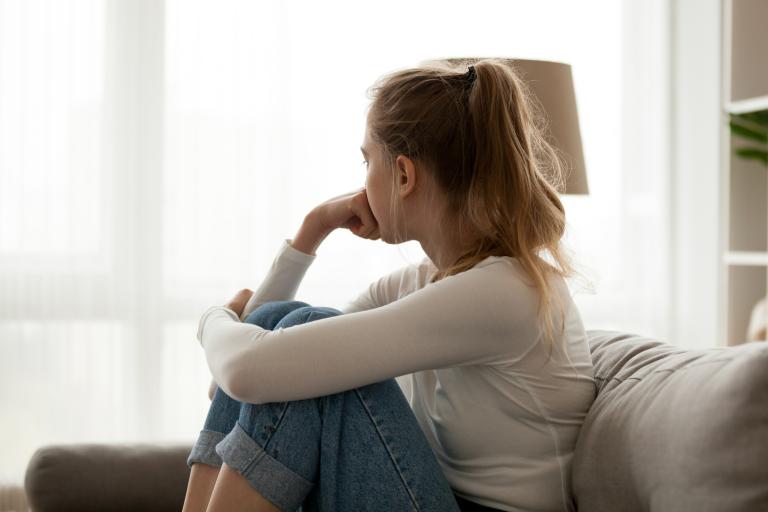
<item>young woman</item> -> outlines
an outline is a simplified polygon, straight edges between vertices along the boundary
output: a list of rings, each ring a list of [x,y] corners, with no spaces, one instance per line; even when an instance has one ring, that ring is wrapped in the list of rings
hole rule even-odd
[[[567,223],[557,190],[564,182],[556,152],[544,139],[537,106],[509,63],[485,58],[468,67],[437,63],[388,73],[375,85],[362,150],[368,167],[365,188],[330,199],[312,210],[293,239],[285,239],[258,291],[242,290],[227,305],[210,307],[201,318],[197,334],[213,377],[213,400],[203,429],[186,463],[192,468],[183,511],[427,511],[444,512],[464,510],[573,511],[569,466],[580,427],[595,396],[591,358],[582,321],[564,279],[575,272],[560,244]],[[293,299],[321,241],[336,228],[347,228],[359,237],[394,244],[417,239],[428,257],[381,277],[342,310],[314,306]],[[407,398],[395,378],[410,384]]]

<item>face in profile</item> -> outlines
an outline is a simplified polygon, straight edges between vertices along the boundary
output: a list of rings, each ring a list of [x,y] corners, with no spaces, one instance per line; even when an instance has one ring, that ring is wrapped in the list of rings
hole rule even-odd
[[[390,223],[390,196],[392,188],[392,178],[389,170],[384,168],[384,163],[380,160],[379,147],[370,139],[367,127],[361,149],[366,163],[366,174],[365,185],[367,198],[374,217],[379,225],[379,231],[381,240],[387,243],[394,243]]]

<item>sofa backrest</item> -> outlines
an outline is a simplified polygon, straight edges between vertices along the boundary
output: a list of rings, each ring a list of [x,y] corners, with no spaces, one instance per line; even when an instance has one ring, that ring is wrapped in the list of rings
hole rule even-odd
[[[613,331],[587,330],[598,393],[581,429],[575,450],[571,474],[574,495],[579,511],[594,512],[613,511],[706,511],[711,512],[768,511],[768,342],[753,342],[738,346],[691,350],[637,335]]]

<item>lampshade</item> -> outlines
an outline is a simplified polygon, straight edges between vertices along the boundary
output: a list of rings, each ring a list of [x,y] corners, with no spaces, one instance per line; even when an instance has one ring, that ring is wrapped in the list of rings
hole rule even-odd
[[[537,60],[500,58],[512,65],[520,78],[524,81],[541,106],[548,120],[549,132],[545,136],[549,142],[560,151],[566,167],[566,187],[565,194],[589,194],[579,126],[575,93],[570,65],[565,63]],[[469,65],[488,57],[464,57],[431,59],[420,62],[419,65],[426,65],[443,62],[453,65]]]

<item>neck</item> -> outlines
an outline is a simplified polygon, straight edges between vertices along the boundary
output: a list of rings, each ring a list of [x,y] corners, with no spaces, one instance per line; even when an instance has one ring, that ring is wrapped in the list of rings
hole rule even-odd
[[[443,229],[428,230],[429,235],[422,237],[419,241],[423,250],[429,258],[440,271],[445,270],[455,263],[462,254],[474,247],[477,242],[477,238],[473,232],[466,228],[462,234],[457,231],[458,223],[454,222],[443,224]]]

